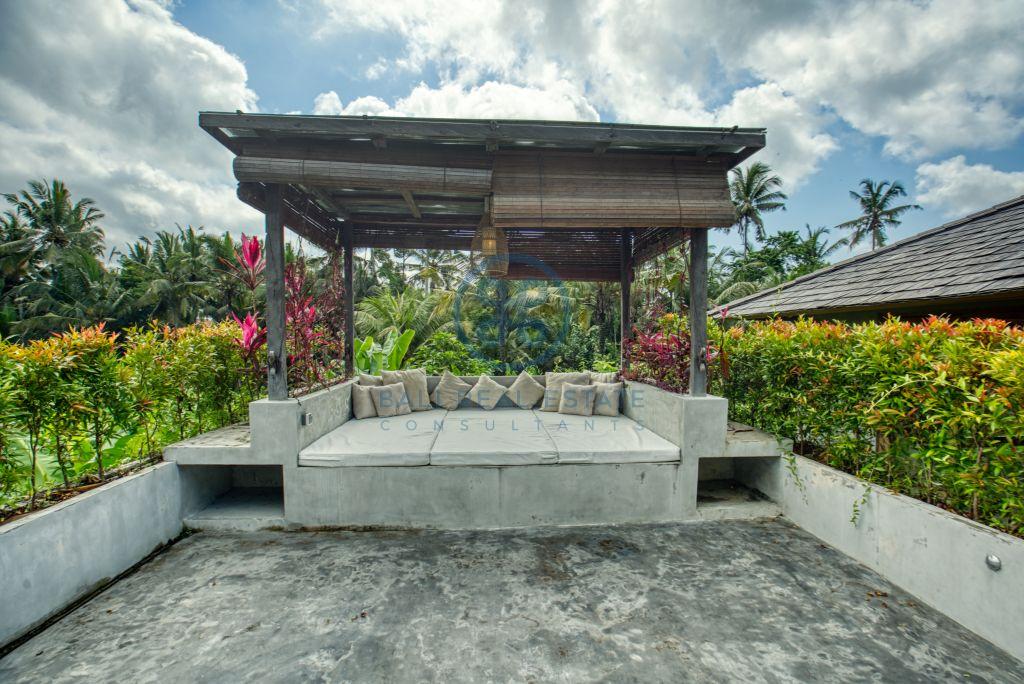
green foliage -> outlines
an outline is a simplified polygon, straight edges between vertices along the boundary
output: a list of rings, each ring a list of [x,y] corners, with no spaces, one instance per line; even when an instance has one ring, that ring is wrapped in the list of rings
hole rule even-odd
[[[400,369],[415,334],[414,330],[406,330],[399,335],[395,330],[390,330],[385,339],[383,346],[375,342],[371,335],[361,340],[356,338],[354,342],[355,360],[355,367],[358,372],[374,375],[379,375],[382,370],[394,371]]]
[[[1024,331],[1000,321],[986,320],[953,323],[938,317],[915,324],[892,319],[885,322],[850,325],[803,320],[759,322],[718,334],[730,361],[729,380],[716,379],[716,391],[729,397],[731,417],[796,441],[797,449],[830,465],[872,482],[954,511],[1017,536],[1024,533],[1024,414]]]
[[[494,364],[474,356],[472,350],[457,339],[454,334],[447,332],[436,332],[419,347],[406,364],[411,367],[424,368],[428,375],[441,375],[446,369],[454,374],[467,376],[494,373]]]
[[[556,371],[582,371],[594,369],[598,343],[596,331],[585,329],[577,325],[572,325],[565,340],[560,346],[556,361]]]
[[[9,505],[34,492],[75,485],[82,478],[101,478],[113,467],[154,454],[170,443],[241,419],[249,401],[258,398],[261,387],[254,386],[246,372],[234,323],[193,325],[175,329],[163,327],[131,328],[122,337],[106,331],[100,325],[22,344],[0,343],[0,505]]]

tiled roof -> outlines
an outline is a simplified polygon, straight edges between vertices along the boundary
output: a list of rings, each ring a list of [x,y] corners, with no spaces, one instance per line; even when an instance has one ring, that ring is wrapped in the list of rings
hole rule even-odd
[[[1024,293],[1024,195],[1012,200],[873,251],[849,259],[782,285],[736,300],[728,305],[730,316],[756,316],[850,309],[882,308],[888,305],[992,295],[1013,291]]]

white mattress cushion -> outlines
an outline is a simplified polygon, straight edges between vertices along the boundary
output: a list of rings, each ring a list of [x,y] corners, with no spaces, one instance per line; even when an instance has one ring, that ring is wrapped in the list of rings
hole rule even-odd
[[[431,447],[439,434],[448,411],[441,409],[432,410],[388,418],[369,418],[361,420],[350,420],[306,447],[299,453],[299,465],[332,467],[349,466],[415,466],[428,465]]]
[[[534,411],[556,447],[559,463],[622,463],[678,461],[680,456],[680,448],[625,416],[580,416]]]
[[[554,443],[530,409],[461,409],[450,412],[433,445],[430,456],[430,465],[448,465],[497,466],[557,463],[557,455]]]

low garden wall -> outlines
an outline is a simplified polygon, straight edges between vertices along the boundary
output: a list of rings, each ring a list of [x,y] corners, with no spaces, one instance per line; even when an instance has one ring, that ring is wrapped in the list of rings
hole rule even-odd
[[[160,463],[142,471],[0,526],[0,576],[3,580],[3,599],[0,603],[0,646],[20,637],[79,599],[113,579],[180,534],[184,513],[207,504],[211,498],[231,485],[231,469],[181,468],[172,463]]]
[[[736,475],[780,504],[786,517],[820,539],[862,563],[971,630],[1014,655],[1024,660],[1024,541],[914,499],[894,493],[810,459],[798,456],[787,459],[745,463]],[[998,558],[1002,567],[994,571],[985,561],[991,555]]]

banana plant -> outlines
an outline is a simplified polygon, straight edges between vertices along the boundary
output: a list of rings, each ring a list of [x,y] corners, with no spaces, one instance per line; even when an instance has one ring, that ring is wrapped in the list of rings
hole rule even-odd
[[[391,331],[385,339],[383,345],[376,343],[372,336],[354,340],[355,365],[358,372],[373,375],[379,375],[382,370],[399,370],[409,349],[415,333],[411,330],[406,330],[399,336],[395,331]]]

